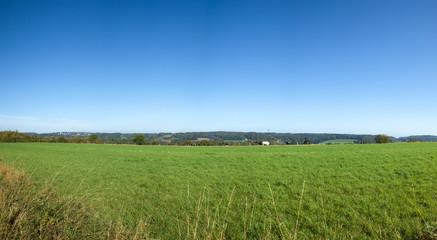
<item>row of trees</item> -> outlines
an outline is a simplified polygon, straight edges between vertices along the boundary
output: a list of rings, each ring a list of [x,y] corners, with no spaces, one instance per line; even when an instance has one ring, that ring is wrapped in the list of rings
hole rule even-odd
[[[130,139],[125,137],[120,140],[113,139],[106,136],[102,139],[96,134],[92,134],[87,137],[66,137],[62,136],[58,137],[52,136],[44,138],[38,135],[32,135],[20,133],[17,131],[4,131],[0,133],[0,142],[46,142],[69,143],[83,143],[106,144],[126,144],[149,145],[168,145],[191,146],[238,146],[261,145],[262,141],[268,140],[271,145],[278,145],[315,144],[319,143],[320,139],[308,137],[309,138],[300,138],[287,141],[281,141],[279,142],[274,139],[266,139],[261,138],[254,140],[249,139],[243,140],[202,140],[198,141],[194,140],[187,140],[174,138],[158,138],[150,140],[144,134],[136,134]],[[378,135],[368,139],[361,135],[363,141],[356,140],[357,143],[388,143],[393,140],[387,135]],[[209,136],[207,133],[196,135],[193,132],[191,137],[202,136]]]
[[[72,138],[60,137],[52,137],[44,138],[40,136],[32,136],[28,134],[19,133],[18,131],[2,131],[4,132],[0,132],[0,142],[39,142],[62,143],[94,143],[96,144],[103,143],[101,139],[98,139],[97,135],[95,134],[90,135],[89,137],[83,138],[76,137]]]
[[[174,133],[141,133],[145,138],[146,144],[152,144],[152,141],[158,141],[161,145],[165,144],[180,145],[186,141],[194,141],[198,139],[207,139],[214,142],[227,142],[240,143],[250,141],[256,141],[260,139],[272,142],[275,141],[279,144],[288,144],[290,145],[303,144],[306,139],[312,144],[317,144],[328,140],[343,139],[349,139],[354,140],[354,143],[375,143],[375,135],[364,135],[342,134],[322,134],[304,133],[300,134],[290,133],[281,133],[267,132],[263,133],[251,132],[221,132],[196,132]],[[139,134],[131,133],[96,133],[98,137],[103,143],[122,144],[133,144],[133,138]],[[83,132],[60,132],[56,133],[50,133],[42,134],[30,133],[30,135],[38,135],[44,138],[55,137],[86,137],[92,134],[91,133]],[[398,139],[390,137],[390,141],[395,143]]]
[[[219,141],[203,140],[197,141],[199,140],[193,140],[179,141],[175,140],[169,141],[156,141],[158,140],[148,141],[143,134],[138,134],[134,136],[133,142],[138,145],[166,145],[189,146],[250,146],[261,145],[264,140],[260,140],[234,141]],[[278,145],[278,142],[274,140],[270,140],[270,145]],[[310,144],[310,140],[305,139],[302,144]]]

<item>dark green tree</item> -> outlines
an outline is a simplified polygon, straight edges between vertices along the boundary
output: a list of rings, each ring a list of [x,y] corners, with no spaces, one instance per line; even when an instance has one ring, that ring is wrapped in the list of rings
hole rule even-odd
[[[144,145],[146,142],[144,135],[140,134],[139,134],[135,135],[135,136],[133,140],[136,143],[134,144],[140,145]]]
[[[389,137],[386,135],[379,134],[381,135],[377,135],[375,138],[375,142],[378,143],[389,143],[390,141],[390,137]]]
[[[305,139],[303,143],[305,145],[309,145],[310,143],[311,142],[307,139]]]
[[[92,134],[92,135],[88,137],[88,142],[93,143],[97,143],[98,138],[96,134]]]

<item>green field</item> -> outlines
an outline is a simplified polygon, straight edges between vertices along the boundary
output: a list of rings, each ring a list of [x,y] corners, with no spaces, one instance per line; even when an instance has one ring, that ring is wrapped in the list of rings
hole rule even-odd
[[[101,221],[120,220],[129,228],[133,228],[139,220],[147,220],[151,237],[165,239],[206,237],[216,238],[221,234],[230,239],[277,238],[364,238],[377,239],[414,238],[427,231],[435,231],[437,217],[437,143],[428,143],[310,146],[190,147],[31,143],[1,143],[0,148],[0,160],[18,169],[23,169],[37,187],[52,186],[59,195],[70,197],[83,197],[87,205],[98,211]]]

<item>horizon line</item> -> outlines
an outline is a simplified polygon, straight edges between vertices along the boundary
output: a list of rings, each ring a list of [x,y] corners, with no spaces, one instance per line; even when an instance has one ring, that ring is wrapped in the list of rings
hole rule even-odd
[[[217,132],[240,133],[252,133],[275,134],[322,134],[345,135],[368,135],[372,136],[377,135],[386,135],[390,137],[399,138],[403,137],[422,136],[437,136],[432,134],[416,134],[396,137],[394,136],[382,133],[378,134],[362,133],[353,133],[319,132],[281,132],[269,131],[265,132],[259,131],[228,131],[224,130],[204,131],[191,131],[169,132],[162,131],[158,132],[139,132],[107,131],[62,131],[40,132],[12,130],[0,130],[3,131],[17,131],[23,133],[47,134],[56,133],[102,133],[113,134],[117,133],[122,134],[160,134],[167,133],[171,134],[184,133],[212,133]]]

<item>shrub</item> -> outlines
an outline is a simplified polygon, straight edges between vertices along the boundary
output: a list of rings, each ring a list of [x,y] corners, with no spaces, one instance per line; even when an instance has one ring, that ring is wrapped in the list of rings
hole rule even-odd
[[[375,142],[378,143],[389,143],[390,141],[390,137],[389,137],[386,135],[379,134],[381,135],[377,135],[375,138]]]
[[[133,140],[136,143],[134,144],[140,145],[144,145],[146,142],[144,135],[140,134],[139,134],[135,135],[135,136]]]

